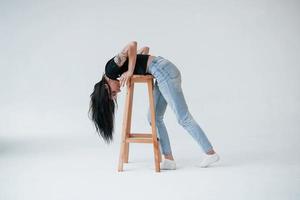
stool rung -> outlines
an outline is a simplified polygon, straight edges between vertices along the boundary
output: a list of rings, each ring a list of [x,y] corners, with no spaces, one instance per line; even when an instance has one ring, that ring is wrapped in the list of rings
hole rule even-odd
[[[138,133],[133,133],[129,134],[129,137],[132,138],[142,138],[140,137],[145,138],[152,138],[152,134]]]
[[[153,142],[152,138],[141,138],[136,137],[132,138],[128,138],[124,141],[127,143],[153,143]]]

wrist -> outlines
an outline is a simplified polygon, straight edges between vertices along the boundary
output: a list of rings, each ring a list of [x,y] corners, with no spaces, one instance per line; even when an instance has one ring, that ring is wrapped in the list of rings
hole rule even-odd
[[[128,69],[128,73],[131,74],[133,74],[133,70]]]

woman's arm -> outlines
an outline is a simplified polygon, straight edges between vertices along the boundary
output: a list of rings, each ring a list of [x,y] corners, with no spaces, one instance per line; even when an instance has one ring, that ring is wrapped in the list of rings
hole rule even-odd
[[[136,61],[137,47],[137,42],[135,41],[131,41],[124,47],[122,51],[115,56],[114,60],[116,64],[120,67],[124,64],[128,57],[128,71],[133,74]]]
[[[137,54],[137,42],[135,41],[131,41],[131,42],[127,44],[124,48],[114,59],[117,64],[117,65],[121,67],[123,65],[127,58],[128,56],[128,70],[122,74],[119,80],[120,82],[120,86],[123,87],[125,83],[128,84],[129,84],[129,78],[133,75],[136,62]]]
[[[136,62],[137,52],[137,42],[135,41],[133,41],[128,44],[128,70],[130,74],[133,74]]]

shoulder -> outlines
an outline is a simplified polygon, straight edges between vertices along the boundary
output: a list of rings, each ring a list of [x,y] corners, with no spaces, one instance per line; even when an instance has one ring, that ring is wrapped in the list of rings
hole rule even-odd
[[[115,56],[113,58],[114,61],[118,67],[121,67],[126,61],[128,57],[127,53],[123,51],[120,52]]]
[[[112,58],[108,60],[105,66],[105,70],[108,71],[113,71],[117,70],[118,66],[117,65],[114,61],[114,58],[116,57],[112,57]]]
[[[105,69],[105,74],[111,79],[117,79],[119,76],[121,68],[118,67],[114,61],[114,57],[109,60],[108,61],[106,64]]]

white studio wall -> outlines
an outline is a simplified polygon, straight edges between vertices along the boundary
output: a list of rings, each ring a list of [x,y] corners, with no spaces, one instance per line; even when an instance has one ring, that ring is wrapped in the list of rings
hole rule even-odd
[[[14,148],[21,148],[22,142],[11,143],[7,141],[34,141],[27,144],[29,149],[40,141],[34,150],[39,151],[47,146],[48,139],[53,138],[66,142],[75,138],[80,138],[73,144],[72,149],[88,147],[101,148],[100,157],[110,155],[117,160],[121,130],[126,88],[119,94],[115,134],[116,142],[112,144],[113,152],[97,137],[94,126],[88,117],[89,97],[96,82],[100,81],[106,61],[116,54],[130,41],[134,40],[138,42],[138,47],[150,46],[150,54],[163,56],[177,65],[182,74],[182,86],[190,111],[219,151],[226,155],[241,159],[243,163],[251,164],[256,159],[272,158],[271,164],[286,162],[299,167],[300,160],[289,152],[299,152],[300,104],[300,11],[300,2],[291,0],[217,1],[200,0],[184,1],[159,0],[145,1],[99,1],[87,0],[36,1],[0,0],[0,170],[10,173],[8,165],[1,165],[1,147],[4,157],[10,160],[10,151]],[[177,123],[175,116],[168,106],[165,119],[174,151],[179,156],[195,155],[199,148],[189,135]],[[146,87],[137,86],[134,99],[135,104],[133,119],[135,123],[133,130],[151,130],[146,120],[147,102],[143,102],[147,94]],[[299,195],[299,191],[294,189],[299,181],[299,170],[292,171],[283,177],[282,197]],[[4,187],[0,174],[0,188],[6,188],[5,199],[22,199],[13,193],[14,181]],[[27,195],[25,199],[31,199],[31,193],[27,193],[19,184],[18,189]],[[255,193],[241,189],[250,197],[256,198]],[[261,191],[262,197],[277,198]],[[67,151],[67,146],[55,152]],[[270,186],[270,190],[276,190],[277,186]],[[64,198],[75,197],[65,194]],[[53,192],[53,199],[59,199]],[[107,162],[116,167],[116,163]],[[133,150],[135,156],[140,154]],[[111,168],[107,165],[104,171]],[[40,198],[42,194],[33,197]],[[152,154],[148,152],[150,160]],[[90,195],[90,199],[96,196]]]

